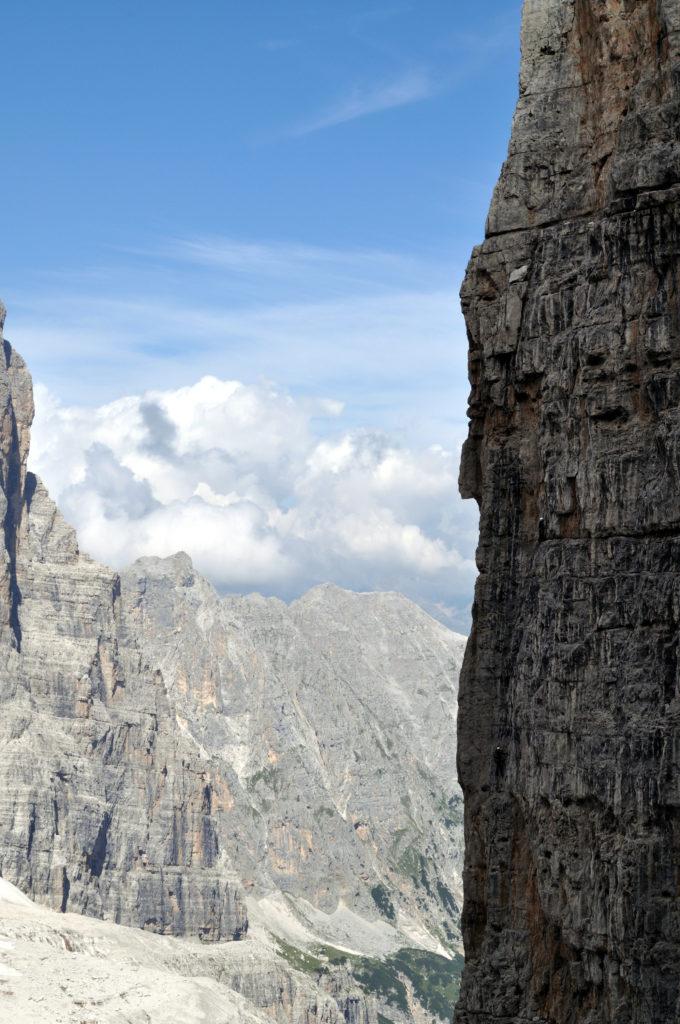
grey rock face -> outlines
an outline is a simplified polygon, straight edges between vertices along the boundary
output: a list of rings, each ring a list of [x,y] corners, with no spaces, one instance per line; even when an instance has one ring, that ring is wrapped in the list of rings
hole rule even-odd
[[[81,913],[168,936],[194,936],[210,943],[246,935],[249,912],[259,928],[283,938],[292,962],[318,974],[316,985],[349,1020],[365,1021],[365,1005],[353,1002],[355,987],[301,952],[329,945],[334,965],[339,947],[362,959],[383,957],[405,946],[447,955],[459,948],[462,893],[462,808],[450,738],[455,726],[457,678],[465,642],[398,594],[351,594],[333,587],[318,587],[291,605],[255,596],[223,599],[195,572],[187,555],[139,561],[121,576],[80,553],[75,536],[37,478],[26,470],[32,407],[31,380],[21,359],[5,341],[0,372],[0,481],[4,534],[0,547],[0,876],[54,910]],[[267,1007],[287,1021],[303,1012],[292,996]],[[281,994],[291,979],[285,963],[274,963],[271,989]]]
[[[122,626],[137,637],[149,661],[160,669],[183,730],[208,757],[232,771],[228,778],[229,806],[218,828],[249,893],[256,898],[280,891],[293,900],[300,914],[329,941],[358,948],[357,925],[342,924],[338,913],[343,907],[388,927],[383,940],[390,947],[389,926],[401,928],[404,936],[423,930],[449,944],[458,944],[462,865],[462,809],[449,739],[457,709],[455,685],[465,642],[398,594],[353,594],[334,587],[318,587],[291,605],[257,596],[222,599],[195,573],[186,555],[169,559],[143,559],[121,576]],[[305,902],[322,913],[305,915]]]
[[[58,909],[77,910],[143,928],[174,934],[192,933],[210,940],[239,937],[248,926],[242,890],[215,835],[214,813],[206,799],[206,766],[190,738],[176,734],[176,721],[159,672],[145,662],[136,641],[123,633],[119,577],[79,553],[74,535],[26,464],[33,406],[30,377],[21,358],[4,341],[4,360],[0,370],[0,397],[2,448],[0,461],[4,523],[2,594],[0,617],[3,659],[0,675],[0,875]]]
[[[209,940],[240,936],[247,926],[243,895],[215,833],[215,815],[207,796],[207,766],[190,739],[176,732],[175,712],[166,698],[160,673],[146,664],[133,639],[122,635],[119,577],[78,554],[74,537],[38,482],[29,474],[18,530],[16,572],[19,625],[7,670],[0,675],[2,710],[0,753],[0,874],[57,909],[79,911],[168,934],[198,934]]]
[[[481,520],[474,624],[461,677],[458,765],[465,796],[466,863],[463,926],[467,962],[456,1020],[461,1024],[526,1020],[563,1024],[660,1024],[680,1020],[679,759],[678,631],[680,620],[680,310],[677,275],[680,252],[679,78],[680,8],[675,0],[525,0],[520,95],[509,154],[494,196],[484,244],[474,251],[461,296],[470,336],[471,424],[461,470],[461,490],[480,504]]]

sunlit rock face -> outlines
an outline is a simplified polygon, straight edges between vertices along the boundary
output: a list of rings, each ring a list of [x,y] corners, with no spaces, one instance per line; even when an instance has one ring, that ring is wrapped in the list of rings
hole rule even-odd
[[[56,909],[78,911],[166,934],[195,934],[208,941],[241,937],[248,928],[244,894],[217,834],[215,812],[207,793],[223,783],[193,742],[177,730],[176,713],[159,672],[125,628],[119,576],[79,553],[75,536],[49,498],[41,482],[25,470],[33,408],[31,380],[24,363],[6,341],[0,370],[0,461],[4,531],[0,635],[2,646],[0,669],[0,875]]]
[[[474,624],[461,677],[458,766],[465,797],[466,868],[463,922],[466,962],[457,1024],[528,1021],[556,1024],[663,1024],[680,1019],[680,815],[678,637],[680,614],[680,136],[680,4],[671,0],[525,0],[520,91],[509,153],[494,195],[484,243],[474,250],[461,295],[470,338],[470,431],[461,467],[461,492],[479,502],[481,518]]]
[[[316,908],[315,928],[330,914],[339,930],[342,907],[371,921],[402,930],[405,945],[410,931],[428,933],[438,943],[458,949],[462,892],[462,800],[455,779],[455,753],[449,738],[455,728],[457,680],[465,642],[398,593],[355,594],[333,586],[318,586],[291,604],[257,595],[221,598],[194,570],[186,554],[169,559],[141,559],[121,576],[123,630],[136,637],[146,656],[162,673],[182,731],[211,759],[231,769],[227,793],[213,788],[221,823],[219,831],[249,894],[259,897],[279,891],[301,911],[305,900]],[[357,945],[359,921],[346,928],[344,944]]]
[[[250,928],[284,941],[285,961],[336,986],[333,997],[340,1008],[355,987],[329,969],[342,960],[338,947],[361,959],[364,994],[386,981],[377,961],[396,956],[408,946],[407,969],[425,960],[439,971],[434,1012],[448,1020],[458,975],[462,894],[462,796],[454,776],[457,682],[465,641],[397,593],[359,594],[321,585],[290,605],[260,596],[221,597],[181,553],[167,559],[143,558],[120,575],[79,552],[76,537],[37,478],[26,469],[33,404],[30,375],[18,354],[5,341],[0,366],[0,649],[0,877],[42,904],[169,936],[187,936],[208,943],[244,938]],[[414,993],[402,982],[391,1020],[403,1023],[422,1010],[417,998],[434,999],[426,984]],[[334,948],[324,961],[306,955],[322,946]]]

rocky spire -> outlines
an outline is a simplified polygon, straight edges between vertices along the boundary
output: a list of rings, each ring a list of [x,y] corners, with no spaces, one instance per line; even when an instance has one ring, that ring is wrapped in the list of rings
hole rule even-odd
[[[4,545],[4,558],[0,570],[0,607],[6,610],[0,617],[0,638],[8,640],[13,648],[19,649],[21,644],[21,630],[19,616],[21,596],[17,578],[17,555],[21,525],[23,496],[26,482],[26,469],[33,409],[32,385],[25,363],[4,338],[5,306],[0,301],[0,340],[2,351],[0,358],[0,516]]]
[[[554,1024],[667,1024],[680,1014],[680,816],[678,634],[680,622],[680,115],[680,5],[674,0],[524,0],[520,92],[509,151],[491,206],[485,242],[473,252],[461,296],[470,339],[470,432],[461,464],[461,493],[479,502],[481,517],[474,623],[461,679],[458,762],[466,803],[466,864],[463,927],[467,958],[457,1024],[538,1021]]]

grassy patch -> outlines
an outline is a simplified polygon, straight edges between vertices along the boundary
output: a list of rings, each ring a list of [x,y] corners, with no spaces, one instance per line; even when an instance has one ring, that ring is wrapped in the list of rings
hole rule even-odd
[[[273,765],[268,765],[255,773],[247,779],[247,785],[249,789],[255,789],[261,781],[266,788],[276,791],[277,787],[277,770]]]
[[[453,1008],[458,998],[464,958],[456,954],[452,960],[424,950],[412,949],[402,949],[388,959],[395,969],[411,982],[415,996],[426,1010],[443,1020],[450,1020]]]
[[[408,831],[406,828],[396,830],[393,834],[390,846],[390,852],[393,857],[395,857],[403,837],[407,835]]]
[[[454,830],[463,825],[463,804],[462,799],[458,796],[454,796],[447,798],[443,792],[439,791],[431,793],[435,804],[437,815],[447,829]]]
[[[308,953],[279,938],[276,941],[280,954],[292,968],[319,977],[341,964],[349,967],[355,980],[364,992],[377,998],[383,1009],[391,1006],[405,1014],[409,1013],[407,982],[412,986],[414,996],[427,1012],[445,1022],[450,1021],[453,1009],[458,998],[464,959],[457,954],[451,959],[420,949],[404,948],[383,959],[358,956],[330,946],[318,946],[314,953]],[[394,1024],[390,1018],[379,1012],[379,1024]]]
[[[459,908],[453,895],[446,885],[440,881],[437,881],[436,886],[441,902],[448,910],[451,914],[455,916],[459,914]]]
[[[343,964],[350,967],[355,980],[365,992],[374,995],[382,1002],[396,1007],[404,1012],[408,1012],[408,1004],[406,988],[398,974],[393,968],[390,957],[383,960],[355,955],[327,946],[319,947],[318,952],[327,958],[330,965]]]
[[[297,970],[309,973],[319,974],[323,971],[324,965],[322,961],[315,956],[288,943],[284,940],[276,937],[276,941],[280,955],[285,959],[290,966]]]
[[[407,990],[404,979],[411,984],[415,997],[428,1012],[444,1021],[450,1021],[453,1008],[458,998],[464,958],[455,954],[452,960],[424,950],[404,948],[382,960],[354,955],[325,945],[317,951],[325,957],[331,965],[345,964],[351,968],[354,978],[364,991],[377,997],[382,1004],[394,1007],[405,1013],[409,1013]]]
[[[395,909],[387,889],[384,885],[378,884],[371,889],[371,895],[379,910],[384,917],[391,921],[396,919]]]
[[[358,962],[354,964],[353,974],[355,979],[366,992],[373,994],[382,1001],[399,1009],[404,1013],[408,1013],[408,1003],[406,987],[391,963],[391,957],[383,961],[377,959],[357,958]]]
[[[400,854],[397,864],[398,869],[400,873],[410,878],[417,884],[420,871],[420,866],[421,856],[413,847],[409,846]]]
[[[427,862],[423,855],[413,847],[407,847],[400,856],[397,865],[399,871],[404,875],[411,878],[416,886],[423,888],[430,896],[434,897],[430,884],[427,869]]]

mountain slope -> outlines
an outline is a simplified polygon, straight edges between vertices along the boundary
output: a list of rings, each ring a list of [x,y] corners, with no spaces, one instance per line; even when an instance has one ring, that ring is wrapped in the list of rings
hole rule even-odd
[[[316,984],[306,973],[292,969],[265,936],[252,936],[249,941],[206,946],[193,940],[163,937],[74,914],[63,914],[38,906],[0,878],[0,1018],[20,1024],[175,1024],[180,1018],[183,1024],[264,1024],[268,1022],[305,1020],[336,1024],[351,1020],[357,1024],[376,1024],[376,1013],[352,979],[342,972],[327,975],[323,984]]]
[[[245,938],[250,922],[274,939],[289,968],[303,967],[311,984],[322,987],[352,969],[400,1020],[444,992],[434,1011],[448,1017],[449,979],[457,979],[462,845],[460,793],[454,780],[456,684],[464,642],[399,595],[350,594],[332,587],[317,588],[291,605],[258,597],[220,598],[184,556],[139,561],[122,576],[86,557],[39,480],[26,469],[32,407],[31,378],[18,354],[5,341],[0,369],[0,511],[4,527],[0,582],[0,875],[39,902],[169,936],[195,936],[208,943]],[[414,991],[412,964],[426,958],[436,994]]]
[[[143,559],[121,576],[123,624],[138,635],[146,657],[160,670],[183,729],[201,749],[233,766],[239,779],[229,823],[241,838],[230,843],[248,891],[260,899],[275,890],[293,898],[297,913],[328,940],[363,950],[357,923],[337,912],[339,904],[383,926],[381,944],[387,950],[399,941],[421,942],[433,949],[458,940],[462,837],[460,796],[455,779],[450,731],[457,715],[455,686],[465,642],[398,594],[353,594],[334,587],[318,587],[290,606],[258,596],[222,599],[195,573],[186,555],[167,559]],[[372,927],[369,942],[374,949],[378,934]],[[390,933],[397,927],[403,939]]]

